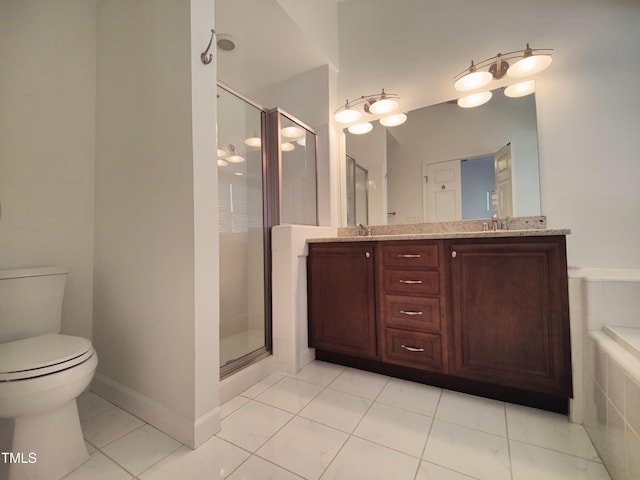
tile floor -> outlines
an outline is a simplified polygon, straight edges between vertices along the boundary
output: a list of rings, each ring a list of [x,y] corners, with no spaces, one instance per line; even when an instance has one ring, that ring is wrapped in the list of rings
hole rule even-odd
[[[177,479],[282,480],[306,479],[341,480],[471,480],[611,480],[582,426],[569,423],[565,416],[449,391],[321,362],[313,362],[295,376],[273,374],[222,406],[222,431],[195,451],[191,450],[149,425],[90,392],[83,394],[78,401],[83,430],[91,455],[90,461],[65,478],[69,480],[173,480]]]

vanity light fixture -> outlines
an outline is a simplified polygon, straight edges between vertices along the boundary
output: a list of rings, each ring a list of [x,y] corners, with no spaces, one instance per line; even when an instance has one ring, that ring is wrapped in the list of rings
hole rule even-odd
[[[334,112],[334,117],[337,122],[346,124],[354,122],[361,118],[362,113],[354,108],[355,107],[362,105],[364,112],[376,115],[383,115],[393,113],[399,106],[399,95],[386,93],[383,88],[381,93],[363,96],[355,100],[351,101],[347,100],[344,105]]]
[[[364,134],[369,132],[373,129],[373,125],[369,121],[358,123],[364,113],[374,116],[380,117],[380,123],[384,126],[390,127],[400,125],[406,121],[407,117],[405,113],[393,114],[399,108],[399,95],[395,94],[385,93],[384,87],[379,94],[366,95],[352,101],[346,100],[345,104],[339,108],[334,113],[334,119],[339,123],[346,124],[353,124],[348,127],[349,132],[353,134]],[[356,108],[362,106],[363,113]]]
[[[506,75],[511,78],[524,78],[539,73],[548,67],[552,60],[551,53],[553,49],[532,49],[527,42],[525,50],[519,50],[497,55],[475,64],[471,60],[471,65],[454,77],[454,87],[459,91],[470,91],[484,87],[494,79],[501,79]],[[509,61],[514,62],[510,65]]]
[[[287,152],[292,151],[295,149],[295,145],[289,142],[285,142],[281,144],[281,151],[283,152]]]

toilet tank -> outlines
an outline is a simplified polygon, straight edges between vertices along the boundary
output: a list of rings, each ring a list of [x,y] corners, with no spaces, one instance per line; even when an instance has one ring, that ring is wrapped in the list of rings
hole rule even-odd
[[[0,343],[12,341],[48,333],[59,333],[61,329],[61,316],[63,299],[68,270],[60,267],[41,267],[9,270],[0,270]]]

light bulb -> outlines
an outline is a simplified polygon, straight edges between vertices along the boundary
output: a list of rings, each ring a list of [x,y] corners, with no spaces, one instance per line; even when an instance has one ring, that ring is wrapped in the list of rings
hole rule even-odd
[[[508,97],[514,98],[519,97],[525,96],[535,92],[535,80],[530,80],[507,86],[503,93]]]
[[[381,125],[388,127],[398,126],[404,123],[407,119],[407,116],[404,112],[399,114],[391,115],[387,117],[384,117],[379,120]]]
[[[373,129],[373,125],[370,123],[366,122],[364,123],[356,124],[349,127],[348,126],[348,131],[353,134],[359,135],[360,134],[365,134],[369,132]]]
[[[460,107],[465,108],[471,108],[479,106],[484,104],[489,101],[492,97],[492,93],[489,91],[482,92],[476,93],[460,98],[457,103]]]

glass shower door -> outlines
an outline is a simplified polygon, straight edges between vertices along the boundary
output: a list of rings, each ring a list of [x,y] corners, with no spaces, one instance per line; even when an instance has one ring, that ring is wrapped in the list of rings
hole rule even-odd
[[[269,281],[265,273],[265,254],[267,243],[264,208],[264,175],[263,132],[264,112],[247,100],[225,88],[218,86],[218,167],[220,266],[220,354],[221,376],[229,374],[267,353],[270,347],[269,310],[266,293]]]

